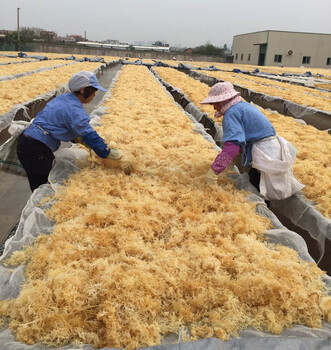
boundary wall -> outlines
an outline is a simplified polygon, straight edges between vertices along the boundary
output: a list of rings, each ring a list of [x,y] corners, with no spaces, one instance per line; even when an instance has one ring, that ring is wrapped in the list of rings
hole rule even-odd
[[[228,62],[227,58],[218,56],[205,56],[192,54],[188,54],[173,52],[168,53],[160,52],[145,51],[131,50],[118,50],[106,48],[94,48],[75,45],[61,45],[39,44],[34,44],[33,48],[35,52],[52,53],[71,54],[93,55],[116,56],[123,58],[124,57],[137,57],[143,59],[172,60],[174,56],[177,61],[195,61],[218,62],[223,63]]]

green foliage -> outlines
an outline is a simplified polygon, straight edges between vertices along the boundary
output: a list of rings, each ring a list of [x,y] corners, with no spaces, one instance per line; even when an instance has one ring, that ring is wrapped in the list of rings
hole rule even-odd
[[[227,50],[227,46],[226,44],[222,47],[224,48],[214,46],[209,42],[208,42],[204,45],[203,45],[196,47],[192,49],[193,53],[202,55],[217,56],[224,56],[224,51]]]
[[[24,43],[33,42],[35,38],[36,39],[40,39],[40,30],[34,29],[36,28],[22,27],[19,31],[19,41],[20,43]],[[18,37],[17,32],[18,31],[14,31],[12,32],[7,34],[6,38],[11,42],[17,42]]]
[[[164,43],[160,41],[157,41],[152,44],[154,46],[165,46],[165,44]]]

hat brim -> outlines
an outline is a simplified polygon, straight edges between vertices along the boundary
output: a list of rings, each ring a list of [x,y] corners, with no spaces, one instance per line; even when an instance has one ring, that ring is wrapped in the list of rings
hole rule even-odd
[[[101,86],[100,85],[95,74],[93,74],[89,79],[89,83],[90,83],[89,85],[101,91],[107,92],[108,91]]]
[[[97,84],[92,84],[94,85],[90,85],[93,87],[104,92],[105,92],[109,91],[107,90],[101,86]]]
[[[228,100],[241,94],[238,92],[234,90],[235,91],[230,92],[230,93],[217,96],[208,96],[208,97],[199,103],[203,104],[211,104],[220,102]]]

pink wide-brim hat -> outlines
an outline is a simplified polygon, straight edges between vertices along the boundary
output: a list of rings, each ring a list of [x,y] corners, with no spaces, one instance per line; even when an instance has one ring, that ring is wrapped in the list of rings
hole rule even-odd
[[[231,82],[222,82],[222,83],[218,83],[212,86],[212,87],[209,92],[208,97],[201,101],[201,104],[210,104],[224,101],[232,98],[236,96],[240,95],[240,92],[237,92],[234,88]]]

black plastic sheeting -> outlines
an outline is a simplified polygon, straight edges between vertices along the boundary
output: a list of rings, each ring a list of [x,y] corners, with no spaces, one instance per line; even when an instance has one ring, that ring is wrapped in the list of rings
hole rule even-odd
[[[274,110],[285,116],[290,116],[295,118],[304,120],[307,124],[311,125],[320,130],[331,130],[331,113],[326,112],[312,108],[297,104],[291,101],[263,94],[249,89],[236,84],[233,84],[236,91],[240,92],[242,97],[248,102],[252,102],[260,106],[265,109],[269,109]],[[202,73],[190,70],[182,70],[188,75],[210,86],[212,86],[219,82],[223,82],[223,80],[208,76]]]
[[[18,52],[17,56],[15,55],[0,55],[4,57],[15,58],[29,58],[37,60],[58,60],[62,59],[63,60],[69,60],[81,62],[87,61],[90,62],[98,62],[105,63],[105,61],[103,57],[94,57],[90,58],[86,57],[79,59],[77,58],[73,55],[66,57],[49,58],[49,57],[42,55],[29,55],[23,52]]]
[[[323,267],[330,273],[330,264],[327,256],[324,256],[325,251],[328,252],[331,246],[331,222],[322,216],[316,209],[311,206],[302,194],[298,193],[289,198],[281,201],[271,201],[272,209],[275,214],[283,216],[286,220],[290,222],[294,230],[306,238],[306,241],[311,251],[316,252],[314,258],[317,263],[322,262]],[[214,140],[218,147],[222,147],[222,128],[204,113],[203,113],[189,100],[187,96],[164,80],[152,69],[151,71],[173,97],[175,101],[187,112],[191,114],[198,122],[202,124],[206,131]],[[237,158],[236,165],[241,173],[245,171],[241,165],[240,158]],[[312,239],[311,241],[308,237],[308,234]],[[290,209],[290,213],[286,212]],[[299,210],[296,208],[302,208]]]
[[[74,56],[67,56],[69,57],[65,57],[53,58],[54,59],[58,59],[69,60],[81,62],[98,62],[105,63],[105,61],[103,57],[93,57],[91,58],[85,57],[81,59],[79,59]]]
[[[196,67],[189,65],[181,63],[178,64],[178,69],[188,70],[192,70],[197,69]]]
[[[54,98],[58,95],[64,93],[64,88],[59,89],[55,90],[25,103],[19,104],[13,107],[10,111],[5,114],[0,116],[0,118],[2,121],[7,120],[7,126],[2,124],[0,119],[0,133],[1,131],[0,140],[0,145],[11,136],[8,132],[8,128],[12,120],[19,121],[17,120],[29,121],[36,116],[36,114],[44,108],[48,102]],[[95,72],[98,77],[104,73],[108,69],[120,63],[119,59],[118,61],[113,61],[102,64]]]
[[[269,79],[281,82],[286,82],[286,83],[298,85],[308,87],[313,90],[316,89],[316,90],[329,91],[329,90],[312,86],[307,86],[304,82],[292,81],[281,79],[284,78],[290,78],[294,77],[301,78],[314,77],[319,78],[324,76],[320,74],[313,75],[310,71],[308,71],[302,74],[288,73],[277,74],[273,73],[265,72],[261,72],[257,67],[253,71],[238,69],[240,68],[235,68],[231,70],[219,69],[212,65],[208,67],[198,67],[198,68],[183,64],[180,63],[178,66],[178,69],[185,70],[195,70],[216,71],[231,72],[239,74],[243,74],[247,75],[254,76],[261,78]]]
[[[257,69],[251,72],[249,71],[245,71],[238,69],[234,69],[231,71],[239,74],[242,73],[242,74],[249,75],[254,77],[263,78],[267,80],[272,80],[280,82],[302,86],[307,87],[313,90],[318,90],[323,91],[330,92],[331,90],[307,85],[307,81],[298,81],[290,80],[287,78],[301,78],[314,77],[319,78],[324,76],[320,74],[312,75],[307,75],[307,71],[305,74],[298,74],[286,73],[278,74],[265,72],[261,72]],[[225,70],[221,70],[227,72],[229,72]]]
[[[48,57],[43,55],[29,55],[23,52],[18,52],[18,55],[16,56],[23,58],[34,58],[40,60],[48,60]]]
[[[94,62],[99,62],[103,63],[105,62],[103,57],[97,57],[89,58],[85,57],[84,59],[85,61]]]
[[[194,70],[199,70],[214,71],[218,71],[220,70],[213,66],[205,67],[197,67],[199,68],[186,64],[180,63],[176,66],[171,65],[165,63],[161,61],[156,61],[153,63],[145,63],[141,60],[139,59],[133,62],[126,61],[122,61],[122,64],[125,65],[129,64],[134,65],[143,65],[149,67],[149,68],[154,66],[175,68],[181,70],[189,71]]]
[[[167,66],[166,65],[161,63],[162,62],[149,63],[145,63],[140,59],[137,60],[133,62],[127,61],[126,60],[122,60],[122,64],[125,65],[140,65],[145,66],[149,68],[153,66],[156,66],[162,64],[163,66]]]
[[[229,349],[261,350],[267,349],[274,350],[292,349],[307,350],[329,350],[331,345],[330,330],[328,323],[318,334],[307,336],[304,330],[299,336],[294,326],[293,329],[286,329],[282,332],[282,336],[272,335],[263,333],[257,337],[256,332],[250,328],[240,333],[240,338],[234,339],[224,342],[215,338],[204,339],[192,342],[182,342],[178,344],[174,344],[153,346],[143,349],[146,350],[231,350]],[[14,335],[7,329],[0,333],[1,349],[5,350],[34,348],[32,349],[56,349],[53,347],[49,347],[43,344],[37,344],[30,346],[23,343],[15,342]],[[63,349],[81,349],[90,350],[95,349],[89,345],[72,346],[74,345],[68,345],[60,348]],[[43,196],[40,187],[32,196],[31,202],[39,203]],[[43,216],[41,216],[42,210],[38,209],[36,212],[38,216],[38,222],[43,223]],[[43,231],[37,229],[37,232],[42,232],[47,233],[47,227],[52,224],[47,218],[47,225],[44,226]],[[48,185],[45,193],[51,191]],[[25,232],[23,224],[20,232]],[[270,241],[274,244],[271,234]],[[289,241],[295,244],[294,239]],[[59,179],[58,173],[55,179]],[[0,274],[1,278],[5,274]],[[187,99],[182,101],[186,103]],[[21,273],[18,270],[17,274]]]
[[[154,66],[165,67],[172,67],[172,66],[161,61],[156,61],[154,65]]]
[[[158,76],[156,72],[152,70],[153,74],[159,79],[166,89],[173,97],[176,103],[178,103],[185,111],[187,106],[193,103],[183,93],[178,90]],[[206,113],[203,113],[197,109],[197,110],[194,116],[197,121],[203,125],[207,133],[214,139],[218,132],[217,124],[210,118],[208,117]],[[214,140],[218,146],[221,146],[220,140]],[[193,106],[190,106],[190,110],[192,110]]]
[[[37,62],[39,61],[34,59],[30,59],[28,60],[17,61],[9,62],[2,62],[1,61],[0,66],[5,65],[17,64],[26,63],[33,62]]]
[[[35,73],[44,72],[42,71],[47,71],[68,65],[77,62],[71,62],[69,63],[62,63],[54,66],[46,67],[42,67],[38,69],[33,70],[12,75],[4,76],[0,76],[0,81],[11,80],[17,79],[22,77],[31,75]]]
[[[105,63],[105,61],[103,57],[94,57],[90,58],[86,57],[79,59],[72,55],[73,56],[64,57],[54,58],[52,59],[57,59],[70,60],[80,62],[96,62]]]
[[[195,67],[187,64],[179,63],[177,67],[180,70],[186,71],[187,72],[192,70],[196,70],[213,71],[219,71],[221,70],[212,65],[208,67]]]

